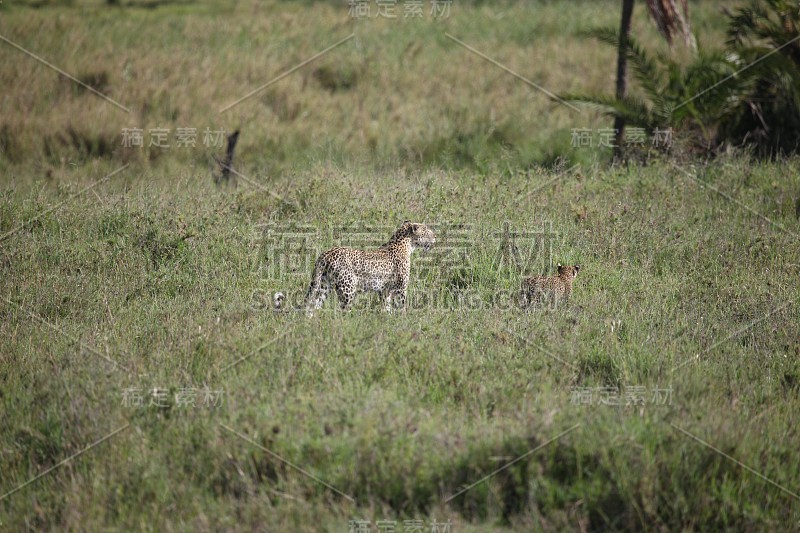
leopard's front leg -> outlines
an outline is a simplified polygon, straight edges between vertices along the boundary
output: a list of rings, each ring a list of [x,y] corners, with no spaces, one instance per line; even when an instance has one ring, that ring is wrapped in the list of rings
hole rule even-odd
[[[398,289],[393,292],[391,298],[391,308],[399,310],[405,312],[407,308],[407,300],[406,291]]]
[[[384,308],[387,313],[391,313],[392,309],[392,299],[393,291],[389,288],[388,288],[381,291],[381,295],[384,302]]]
[[[404,312],[407,310],[407,292],[408,282],[406,278],[400,282],[394,289],[391,294],[392,306],[394,309],[398,309]]]

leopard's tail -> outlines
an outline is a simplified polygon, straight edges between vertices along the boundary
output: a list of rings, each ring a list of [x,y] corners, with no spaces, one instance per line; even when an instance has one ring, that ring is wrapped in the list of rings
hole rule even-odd
[[[530,306],[530,296],[528,290],[523,287],[518,293],[517,298],[518,298],[517,302],[520,307],[524,309]]]
[[[285,305],[286,297],[283,292],[276,292],[273,297],[273,307],[275,311],[281,311],[285,310]]]
[[[323,266],[320,261],[317,261],[314,269],[309,287],[306,294],[306,302],[308,303],[311,297],[321,289]]]
[[[530,292],[528,286],[528,280],[524,279],[521,285],[521,287],[517,295],[517,302],[520,307],[524,309],[530,306],[531,301],[530,296]]]
[[[308,290],[306,294],[305,307],[306,305],[306,312],[309,316],[313,315],[313,311],[320,308],[326,297],[326,292],[322,286],[323,282],[324,268],[324,263],[321,258],[316,263]]]
[[[276,313],[285,313],[303,311],[305,308],[304,304],[294,305],[291,304],[284,293],[279,291],[274,293],[273,298],[273,305],[272,310]]]

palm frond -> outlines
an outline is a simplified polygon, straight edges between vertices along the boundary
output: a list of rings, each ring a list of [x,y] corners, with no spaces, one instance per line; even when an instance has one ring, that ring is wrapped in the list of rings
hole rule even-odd
[[[651,132],[654,128],[664,126],[660,116],[653,113],[650,107],[643,100],[633,97],[626,97],[620,100],[613,96],[572,93],[558,96],[564,100],[576,104],[581,104],[597,110],[610,117],[621,117],[629,124],[647,129]]]
[[[654,101],[655,107],[663,107],[663,76],[657,64],[635,38],[628,36],[627,56],[632,67],[635,79],[650,99]],[[614,29],[605,27],[592,29],[580,33],[584,36],[597,39],[618,49],[620,44],[618,34]]]

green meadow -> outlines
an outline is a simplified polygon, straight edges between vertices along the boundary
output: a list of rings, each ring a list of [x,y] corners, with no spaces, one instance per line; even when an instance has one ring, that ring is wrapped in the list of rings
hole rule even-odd
[[[404,17],[404,2],[396,3],[396,18],[352,17],[346,2],[270,2],[7,2],[0,5],[0,368],[0,529],[8,530],[383,531],[414,531],[512,531],[687,530],[779,531],[800,529],[800,286],[800,157],[759,160],[733,147],[709,159],[682,150],[656,151],[642,164],[611,166],[600,132],[612,122],[596,111],[558,104],[536,87],[559,93],[613,90],[615,51],[580,36],[587,28],[618,25],[619,1],[455,2],[447,14]],[[414,253],[407,312],[386,314],[376,296],[362,296],[350,313],[338,310],[334,295],[314,317],[271,309],[275,291],[301,305],[317,254],[335,245],[378,247],[406,219],[429,224],[437,233],[436,248]],[[570,302],[524,312],[512,301],[523,276],[554,273],[557,263],[582,265]],[[725,39],[724,19],[716,2],[696,2],[689,7],[699,44],[710,49]],[[229,180],[215,180],[225,146],[204,133],[241,131]],[[671,53],[638,2],[632,31],[653,49]],[[448,34],[537,85],[529,84],[469,50]],[[575,129],[592,131],[592,145],[574,146]],[[123,131],[141,131],[142,146],[125,146]],[[350,35],[354,36],[293,71],[295,67]],[[177,136],[195,129],[194,147]]]

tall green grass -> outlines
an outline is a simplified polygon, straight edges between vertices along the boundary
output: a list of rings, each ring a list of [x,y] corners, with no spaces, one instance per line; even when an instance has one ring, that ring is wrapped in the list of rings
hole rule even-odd
[[[757,167],[738,157],[695,169],[701,178],[770,220],[773,225],[669,166],[566,173],[536,194],[523,196],[553,175],[507,177],[460,172],[376,172],[325,165],[275,184],[290,201],[305,196],[299,211],[285,213],[285,203],[252,188],[216,188],[210,178],[181,177],[179,165],[166,166],[156,177],[135,168],[77,198],[33,178],[4,191],[0,229],[5,232],[63,200],[67,203],[6,239],[2,247],[2,343],[2,490],[8,491],[126,423],[126,430],[0,502],[0,520],[6,527],[233,528],[345,529],[349,519],[450,519],[458,528],[587,529],[770,529],[798,521],[796,499],[673,427],[682,428],[794,493],[798,463],[794,417],[798,400],[797,245],[792,196],[798,187],[796,159]],[[257,296],[280,290],[296,296],[306,289],[308,271],[271,276],[259,265],[265,251],[254,234],[263,223],[303,222],[324,234],[331,223],[384,226],[407,218],[426,221],[470,220],[470,256],[447,277],[423,268],[425,255],[414,256],[411,302],[433,293],[445,294],[439,305],[416,305],[405,314],[389,315],[369,304],[343,315],[332,301],[311,321],[300,313],[274,314]],[[541,219],[553,222],[553,259],[583,265],[570,305],[527,313],[499,304],[492,296],[515,287],[515,275],[496,260],[502,226],[539,229]],[[580,405],[575,399],[578,390],[610,388],[624,396],[643,386],[645,405]],[[223,392],[220,406],[180,406],[173,397],[184,387]],[[127,390],[167,389],[166,407],[124,406]],[[581,426],[447,503],[447,497],[577,424]],[[229,431],[222,423],[355,499],[355,504]],[[73,177],[73,192],[106,170],[99,168],[95,176]],[[653,398],[657,390],[671,390],[669,400]],[[130,369],[116,368],[92,349]],[[474,184],[494,193],[474,195]],[[337,239],[320,237],[323,249]]]

